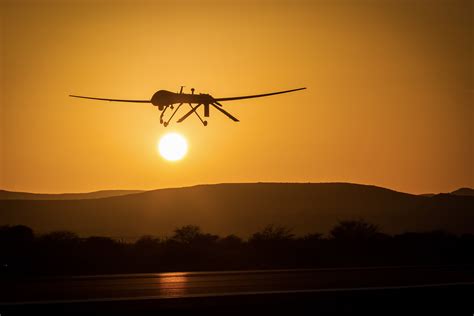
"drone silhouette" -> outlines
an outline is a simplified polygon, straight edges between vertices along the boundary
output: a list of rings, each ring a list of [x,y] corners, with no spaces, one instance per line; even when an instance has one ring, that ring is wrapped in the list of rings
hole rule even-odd
[[[206,118],[210,116],[210,107],[213,107],[235,122],[239,122],[239,120],[224,109],[222,104],[219,102],[245,99],[262,97],[292,92],[302,90],[307,88],[300,88],[263,94],[233,97],[219,98],[215,98],[208,94],[194,94],[195,89],[191,88],[191,94],[182,93],[184,86],[182,86],[178,94],[167,90],[160,90],[155,93],[150,100],[139,100],[117,99],[102,98],[74,95],[68,95],[71,97],[104,101],[142,103],[150,103],[154,106],[156,106],[161,113],[160,116],[160,123],[167,127],[172,119],[183,104],[188,104],[191,109],[177,121],[178,123],[182,122],[194,113],[205,127],[209,123],[198,114],[197,110],[202,106],[204,107],[204,117]],[[167,121],[164,116],[167,109],[174,110]]]

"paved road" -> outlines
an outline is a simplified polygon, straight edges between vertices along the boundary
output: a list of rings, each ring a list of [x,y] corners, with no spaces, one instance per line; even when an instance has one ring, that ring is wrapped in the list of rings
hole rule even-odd
[[[4,281],[0,289],[0,306],[68,302],[90,302],[180,298],[211,297],[239,295],[324,292],[354,290],[362,291],[373,289],[402,289],[436,287],[447,285],[474,285],[474,266],[436,266],[432,267],[410,266],[404,267],[325,269],[289,270],[230,271],[210,272],[190,272],[112,275],[41,278]]]

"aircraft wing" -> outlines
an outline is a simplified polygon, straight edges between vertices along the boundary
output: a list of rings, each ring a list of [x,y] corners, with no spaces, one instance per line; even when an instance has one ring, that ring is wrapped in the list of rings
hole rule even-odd
[[[151,103],[151,101],[149,100],[133,100],[115,99],[102,98],[92,97],[83,96],[73,95],[68,95],[71,97],[88,99],[105,101],[122,102],[141,103]]]
[[[303,88],[299,88],[290,90],[275,92],[263,94],[255,95],[243,96],[235,97],[219,98],[215,98],[215,101],[227,101],[244,99],[255,98],[268,96],[286,93],[302,90],[306,89],[305,87]]]

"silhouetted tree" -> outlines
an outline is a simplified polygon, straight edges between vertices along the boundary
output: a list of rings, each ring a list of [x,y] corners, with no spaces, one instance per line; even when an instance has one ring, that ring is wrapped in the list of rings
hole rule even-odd
[[[251,235],[248,242],[252,252],[252,260],[256,262],[258,268],[265,268],[270,267],[281,268],[290,266],[295,257],[295,248],[292,246],[294,241],[294,234],[291,233],[291,229],[283,226],[268,225],[262,230]]]
[[[239,247],[243,244],[243,240],[239,237],[235,235],[232,234],[220,239],[219,242],[222,246],[232,248]]]
[[[249,238],[249,243],[275,242],[288,241],[294,239],[294,234],[291,233],[291,229],[286,227],[282,226],[267,225],[263,230],[255,233]]]
[[[324,238],[320,233],[315,233],[296,238],[288,227],[269,225],[254,234],[246,241],[235,235],[231,235],[221,238],[215,235],[202,232],[198,226],[190,225],[177,228],[169,239],[162,239],[148,235],[142,237],[132,244],[123,243],[107,237],[96,237],[81,238],[72,232],[58,231],[36,237],[31,229],[25,226],[0,226],[0,275],[11,277],[24,274],[87,274],[206,270],[286,268],[306,268],[326,266],[406,265],[419,264],[474,264],[474,235],[465,235],[459,236],[442,231],[407,233],[392,236],[381,233],[377,226],[362,220],[340,221],[330,232],[328,238]]]
[[[73,246],[77,245],[80,241],[80,239],[77,234],[74,233],[69,231],[53,231],[55,232],[48,233],[41,236],[40,237],[40,241],[46,243],[53,244],[57,246]]]
[[[160,238],[149,235],[144,235],[137,240],[134,245],[137,249],[145,250],[149,250],[155,248],[159,246],[161,242]]]
[[[309,233],[311,234],[307,234],[302,237],[301,238],[302,241],[309,243],[315,242],[319,242],[319,241],[323,240],[323,234],[319,233]]]
[[[92,236],[87,238],[82,241],[82,246],[85,248],[92,249],[97,252],[109,252],[116,249],[120,248],[120,243],[108,237],[94,236]]]
[[[174,241],[179,242],[177,243],[189,244],[198,239],[201,234],[201,230],[199,226],[193,225],[187,225],[182,227],[174,229],[174,235],[170,238]]]
[[[339,223],[331,229],[330,233],[330,237],[335,240],[340,241],[365,241],[373,239],[379,235],[379,230],[378,226],[367,222],[362,219],[357,220],[351,220],[339,221]]]
[[[203,234],[199,226],[193,225],[187,225],[180,228],[175,229],[174,234],[170,239],[174,241],[183,244],[207,244],[212,243],[218,240],[219,236],[210,234]]]

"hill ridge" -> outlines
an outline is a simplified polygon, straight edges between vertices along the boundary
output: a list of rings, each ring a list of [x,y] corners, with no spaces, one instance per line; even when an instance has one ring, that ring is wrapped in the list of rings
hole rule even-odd
[[[316,232],[325,233],[340,220],[362,218],[380,226],[382,230],[388,233],[441,229],[457,233],[474,233],[474,196],[439,195],[428,197],[399,192],[377,186],[342,183],[270,183],[245,184],[239,183],[200,185],[182,188],[159,189],[132,194],[97,199],[65,200],[0,200],[0,225],[22,224],[32,227],[35,231],[46,232],[56,230],[70,230],[82,235],[129,236],[170,234],[175,228],[188,224],[200,225],[205,231],[221,235],[234,234],[247,236],[269,224],[291,226],[296,234],[312,233]]]

